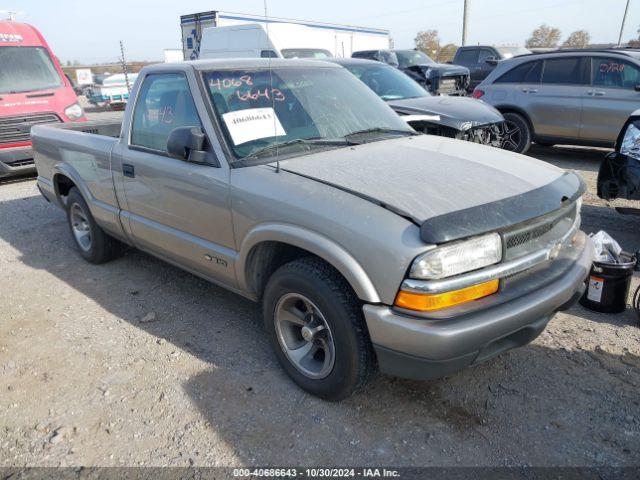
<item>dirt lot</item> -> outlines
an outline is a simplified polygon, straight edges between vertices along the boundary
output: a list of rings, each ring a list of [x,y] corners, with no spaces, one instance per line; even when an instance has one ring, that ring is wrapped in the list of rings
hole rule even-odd
[[[555,317],[541,337],[527,347],[511,351],[486,364],[438,381],[418,382],[378,377],[364,393],[336,405],[307,396],[291,383],[277,365],[261,330],[259,310],[254,304],[135,250],[107,266],[93,266],[81,260],[74,250],[63,212],[44,202],[32,179],[0,184],[0,466],[47,465],[368,465],[423,466],[480,465],[485,466],[640,465],[640,330],[631,310],[621,315],[597,315],[578,306]],[[640,250],[640,218],[620,216],[594,195],[596,173],[603,152],[593,149],[537,148],[531,154],[560,166],[579,169],[590,185],[583,212],[585,231],[608,230],[629,250]],[[140,321],[153,311],[155,321]]]

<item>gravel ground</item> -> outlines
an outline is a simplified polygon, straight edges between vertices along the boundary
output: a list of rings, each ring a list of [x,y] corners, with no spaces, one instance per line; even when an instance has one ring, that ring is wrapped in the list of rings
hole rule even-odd
[[[619,315],[594,314],[578,306],[556,316],[542,335],[530,345],[509,352],[485,364],[440,380],[419,383],[379,376],[364,393],[337,404],[323,402],[298,390],[278,367],[261,330],[259,309],[250,302],[135,250],[107,265],[95,266],[84,262],[74,250],[63,213],[40,198],[33,179],[3,182],[0,193],[0,466],[242,465],[545,466],[640,465],[640,330],[631,310]],[[530,154],[560,166],[579,170],[590,186],[583,212],[585,231],[607,230],[629,250],[640,249],[640,217],[623,217],[595,196],[595,180],[603,152],[597,149],[535,148]]]

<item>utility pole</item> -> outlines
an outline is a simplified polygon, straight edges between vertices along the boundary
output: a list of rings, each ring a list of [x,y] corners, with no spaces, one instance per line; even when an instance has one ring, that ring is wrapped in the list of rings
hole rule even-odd
[[[466,46],[467,34],[467,29],[468,7],[468,0],[464,0],[463,11],[463,16],[462,37],[462,46]]]
[[[623,17],[620,29],[619,37],[618,42],[618,46],[621,46],[622,42],[622,37],[628,11],[630,2],[630,0],[627,0]]]
[[[124,50],[123,42],[121,39],[120,44],[121,56],[120,61],[121,59],[121,65],[123,72],[125,80],[127,90],[130,95],[131,91],[128,74]]]

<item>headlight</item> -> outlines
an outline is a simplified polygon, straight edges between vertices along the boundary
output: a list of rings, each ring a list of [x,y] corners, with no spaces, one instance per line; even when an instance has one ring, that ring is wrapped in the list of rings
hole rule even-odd
[[[640,128],[637,128],[640,126],[640,122],[635,122],[628,125],[621,144],[620,153],[631,157],[640,160]]]
[[[417,257],[412,264],[409,277],[417,279],[440,279],[475,270],[500,262],[502,255],[502,244],[500,236],[496,232],[468,240],[436,248]]]
[[[84,112],[79,104],[76,103],[66,108],[64,112],[67,117],[71,120],[77,120],[84,116]]]

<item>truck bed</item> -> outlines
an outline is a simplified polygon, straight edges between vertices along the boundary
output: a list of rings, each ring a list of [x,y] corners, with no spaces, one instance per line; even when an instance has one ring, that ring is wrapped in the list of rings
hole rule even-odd
[[[118,234],[119,224],[117,219],[118,203],[115,195],[111,153],[119,138],[121,121],[95,121],[94,122],[72,123],[36,126],[31,130],[34,157],[38,175],[38,184],[45,197],[51,201],[60,204],[61,200],[60,196],[65,194],[56,185],[56,176],[67,177],[80,189],[94,216],[103,226],[115,228],[114,234]]]
[[[97,120],[99,121],[94,121],[75,123],[60,123],[48,125],[57,129],[70,130],[96,135],[117,138],[119,137],[122,123],[121,121],[109,120]]]

